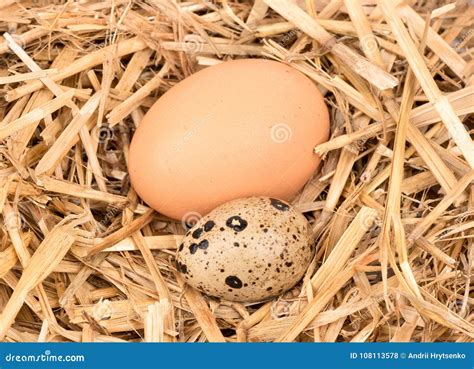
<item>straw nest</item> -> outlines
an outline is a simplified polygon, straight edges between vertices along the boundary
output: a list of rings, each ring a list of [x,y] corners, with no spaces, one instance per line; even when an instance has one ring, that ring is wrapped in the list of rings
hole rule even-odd
[[[37,1],[4,0],[0,4],[1,53],[0,193],[1,232],[0,259],[0,338],[7,341],[359,341],[471,341],[474,336],[471,281],[473,266],[474,155],[473,134],[474,89],[471,71],[473,10],[467,2],[359,0],[292,1],[288,0],[218,1],[191,0]],[[176,246],[185,231],[180,221],[168,220],[142,203],[128,183],[127,166],[129,142],[146,109],[167,89],[193,72],[231,58],[270,58],[287,63],[313,79],[324,93],[331,113],[331,140],[314,149],[325,158],[321,167],[293,203],[309,217],[318,241],[318,251],[301,284],[271,301],[251,305],[212,299],[187,286],[176,272],[174,257]]]

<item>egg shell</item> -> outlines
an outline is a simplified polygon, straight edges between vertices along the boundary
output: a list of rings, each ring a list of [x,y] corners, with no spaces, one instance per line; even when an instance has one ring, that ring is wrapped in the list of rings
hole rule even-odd
[[[284,201],[266,197],[252,197],[232,201],[220,206],[201,219],[196,224],[186,235],[177,252],[177,268],[183,275],[188,284],[209,295],[232,301],[247,302],[261,301],[289,290],[302,278],[312,258],[314,251],[311,228],[306,218],[297,210]]]
[[[189,213],[205,214],[220,204],[233,199],[251,196],[268,196],[289,200],[301,189],[319,165],[320,157],[313,152],[316,145],[327,140],[329,131],[328,111],[321,94],[313,82],[300,72],[282,63],[258,59],[244,59],[225,62],[202,70],[180,82],[166,92],[149,110],[141,122],[132,139],[129,155],[129,171],[132,184],[139,195],[148,205],[171,218],[182,219]]]

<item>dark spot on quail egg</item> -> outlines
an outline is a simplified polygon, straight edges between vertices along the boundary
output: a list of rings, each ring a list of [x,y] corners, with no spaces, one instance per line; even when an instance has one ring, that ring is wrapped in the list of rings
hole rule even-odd
[[[272,198],[270,200],[272,206],[281,211],[287,211],[290,209],[289,205],[286,204],[280,200]]]
[[[203,228],[199,228],[195,229],[192,233],[192,237],[195,239],[199,239],[199,238],[201,235],[203,231]]]
[[[215,222],[211,220],[210,220],[206,222],[203,227],[204,231],[207,232],[211,231],[215,225]]]
[[[238,277],[234,276],[228,276],[227,278],[226,276],[225,282],[227,285],[233,288],[239,289],[242,288],[242,282]]]
[[[248,223],[246,220],[237,215],[234,215],[227,219],[226,224],[226,226],[232,229],[237,232],[241,232],[242,231],[247,227]]]
[[[202,241],[198,243],[194,243],[189,246],[189,249],[191,254],[195,254],[199,248],[204,250],[207,249],[209,245],[209,241],[207,240],[202,240]]]

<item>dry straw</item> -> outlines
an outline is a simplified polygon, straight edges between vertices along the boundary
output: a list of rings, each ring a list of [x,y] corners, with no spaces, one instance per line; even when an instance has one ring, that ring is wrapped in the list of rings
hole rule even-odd
[[[474,91],[472,71],[472,26],[474,11],[466,1],[334,0],[176,1],[172,0],[51,2],[41,1],[3,1],[0,5],[0,93],[0,226],[0,338],[6,341],[145,342],[376,341],[470,341],[474,338],[472,282],[474,263],[474,152],[473,135]],[[322,167],[292,202],[312,221],[318,250],[302,282],[281,296],[254,304],[240,304],[208,297],[186,285],[175,268],[174,253],[185,232],[182,222],[161,216],[143,204],[130,186],[127,171],[128,151],[132,133],[152,103],[174,84],[201,69],[229,59],[246,57],[269,58],[291,65],[317,83],[326,98],[331,116],[331,139],[314,149],[324,157]]]

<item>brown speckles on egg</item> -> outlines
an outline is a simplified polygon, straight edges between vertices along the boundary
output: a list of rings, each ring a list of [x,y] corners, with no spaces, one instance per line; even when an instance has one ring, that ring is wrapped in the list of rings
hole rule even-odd
[[[210,295],[233,301],[251,302],[264,300],[292,288],[303,276],[313,256],[314,248],[307,246],[313,246],[310,226],[305,217],[295,209],[283,201],[264,197],[253,197],[231,201],[221,206],[199,220],[188,235],[184,237],[182,247],[178,247],[178,269],[185,275],[187,283]],[[185,272],[180,265],[185,265]]]

